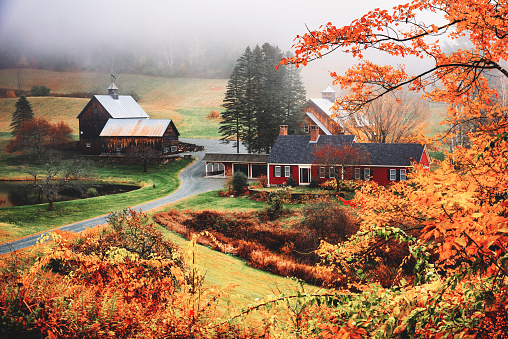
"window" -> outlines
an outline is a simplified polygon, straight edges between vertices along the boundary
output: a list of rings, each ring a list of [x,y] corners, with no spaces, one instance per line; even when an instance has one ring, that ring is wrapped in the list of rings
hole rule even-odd
[[[96,107],[93,108],[93,113],[97,115],[98,113],[98,108]]]
[[[283,176],[288,177],[292,176],[291,175],[291,167],[289,166],[285,166],[285,175]]]
[[[169,153],[169,147],[164,147],[164,153]]]
[[[308,124],[304,124],[303,129],[304,127],[304,133],[309,133],[309,125]]]
[[[171,152],[174,153],[178,151],[178,147],[176,146],[171,146]]]
[[[321,178],[325,178],[326,176],[325,171],[325,167],[320,167],[319,170],[319,177]]]
[[[396,180],[396,169],[390,169],[389,172],[389,180],[393,181]]]
[[[401,181],[405,181],[407,179],[406,176],[406,171],[405,169],[401,169],[400,172],[400,179]]]
[[[329,178],[335,178],[335,169],[334,167],[330,167],[329,170]]]
[[[275,166],[275,170],[274,175],[276,177],[281,177],[281,166]]]
[[[364,171],[364,180],[370,180],[371,176],[371,169],[369,168],[365,168]]]
[[[118,145],[116,148],[116,153],[120,154],[121,150],[121,149]]]
[[[90,142],[86,142],[86,147],[89,148],[91,147],[91,143]]]
[[[360,180],[361,178],[361,169],[359,168],[355,168],[355,180]]]

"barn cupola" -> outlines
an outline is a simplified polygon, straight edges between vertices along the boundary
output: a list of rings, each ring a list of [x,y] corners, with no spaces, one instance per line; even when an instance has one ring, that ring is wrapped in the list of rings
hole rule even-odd
[[[116,78],[112,73],[111,78],[111,84],[108,88],[108,95],[112,96],[113,99],[118,99],[118,89],[114,82]]]
[[[332,102],[335,102],[336,100],[336,91],[334,91],[329,85],[325,90],[321,92],[322,94],[322,99],[327,99]]]

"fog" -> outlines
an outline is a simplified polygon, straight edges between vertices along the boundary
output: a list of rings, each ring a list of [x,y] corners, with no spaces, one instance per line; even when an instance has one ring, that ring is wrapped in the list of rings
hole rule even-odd
[[[195,67],[210,67],[204,61],[216,55],[226,63],[232,64],[239,57],[246,47],[267,42],[285,51],[290,50],[295,37],[328,22],[333,22],[336,26],[345,25],[376,7],[388,9],[401,2],[392,0],[373,1],[319,0],[315,1],[259,0],[252,1],[230,0],[130,1],[110,0],[106,1],[32,0],[5,0],[0,2],[0,49],[12,49],[21,51],[18,55],[5,54],[12,58],[37,54],[55,55],[65,55],[68,59],[73,58],[93,69],[92,65],[102,62],[105,71],[121,72],[126,70],[113,69],[119,61],[104,61],[105,56],[121,52],[157,58],[161,75],[167,75],[161,63],[166,64],[168,70],[177,59],[189,59]],[[309,94],[317,93],[331,83],[328,71],[333,70],[341,72],[350,66],[352,60],[340,53],[334,53],[321,61],[313,63],[302,72]],[[210,77],[229,77],[222,73],[210,73]]]

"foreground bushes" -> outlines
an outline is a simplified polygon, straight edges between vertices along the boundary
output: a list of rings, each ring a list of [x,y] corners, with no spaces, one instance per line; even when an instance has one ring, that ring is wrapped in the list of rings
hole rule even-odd
[[[214,337],[230,331],[235,325],[209,327],[217,316],[217,301],[223,290],[203,291],[195,274],[189,274],[173,244],[165,240],[144,215],[130,210],[112,216],[109,228],[89,230],[82,235],[66,232],[54,232],[51,236],[54,243],[49,248],[41,248],[39,253],[34,252],[8,257],[2,261],[0,280],[0,337],[22,337],[22,332],[32,337],[51,338],[126,338],[135,337],[160,338]]]

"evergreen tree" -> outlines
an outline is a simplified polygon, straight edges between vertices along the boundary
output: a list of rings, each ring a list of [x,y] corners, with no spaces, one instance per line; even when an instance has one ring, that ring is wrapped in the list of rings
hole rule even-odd
[[[284,124],[288,125],[292,133],[297,131],[301,116],[300,108],[305,103],[305,93],[298,69],[293,66],[280,68],[276,72],[276,67],[284,55],[278,47],[266,43],[261,47],[257,45],[252,51],[248,46],[243,55],[237,60],[237,64],[228,83],[226,95],[223,106],[227,110],[222,113],[223,120],[220,131],[224,140],[234,137],[245,145],[249,153],[269,152],[279,133],[279,125]]]
[[[21,96],[15,105],[16,109],[12,116],[12,121],[10,125],[12,132],[11,132],[14,137],[16,136],[20,127],[22,123],[28,121],[32,119],[34,115],[31,105],[25,96]]]
[[[304,85],[300,75],[300,69],[294,65],[289,64],[279,68],[279,71],[284,70],[285,80],[283,97],[284,96],[283,108],[284,110],[284,123],[282,124],[288,125],[288,134],[300,134],[303,132],[300,124],[303,118],[302,110],[306,102],[306,93]],[[285,57],[292,57],[292,53],[286,53]]]
[[[240,69],[244,83],[245,92],[241,101],[242,109],[241,123],[244,127],[242,137],[242,141],[249,153],[252,153],[252,147],[257,134],[255,119],[255,114],[257,103],[259,100],[259,80],[260,76],[259,63],[258,61],[260,53],[258,45],[253,52],[248,46],[242,57],[239,59]]]
[[[221,140],[228,142],[232,136],[236,139],[235,145],[237,149],[237,153],[239,153],[240,140],[243,134],[244,127],[241,122],[242,112],[241,102],[243,101],[244,85],[239,70],[240,66],[238,64],[234,69],[230,79],[227,85],[225,98],[222,105],[226,110],[221,113],[222,120],[220,123],[219,131],[222,136]]]

